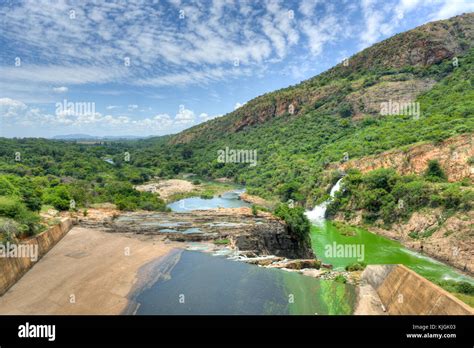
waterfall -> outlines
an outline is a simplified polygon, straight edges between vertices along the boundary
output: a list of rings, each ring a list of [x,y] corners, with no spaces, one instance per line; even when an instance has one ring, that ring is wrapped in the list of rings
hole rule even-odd
[[[306,211],[305,214],[310,221],[315,224],[322,225],[325,219],[325,215],[327,208],[328,204],[331,202],[334,197],[335,193],[339,191],[340,190],[340,186],[343,179],[341,177],[331,189],[330,192],[330,198],[324,202],[316,206],[311,210],[310,211]]]

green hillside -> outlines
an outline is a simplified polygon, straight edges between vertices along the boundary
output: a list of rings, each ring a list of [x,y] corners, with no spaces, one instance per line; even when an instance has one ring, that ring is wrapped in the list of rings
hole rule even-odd
[[[474,128],[474,82],[473,15],[469,14],[449,20],[431,23],[394,37],[365,50],[351,58],[348,66],[340,65],[301,84],[256,98],[230,114],[187,130],[168,139],[139,141],[135,150],[133,164],[158,169],[161,176],[172,176],[180,172],[190,172],[209,177],[230,177],[247,186],[250,192],[265,197],[291,198],[298,201],[311,204],[325,193],[321,189],[321,174],[328,163],[342,160],[346,152],[352,159],[424,141],[437,141],[460,134],[472,132]],[[413,102],[419,102],[421,111],[419,117],[407,115],[380,115],[380,103],[398,97],[411,97]],[[218,163],[218,151],[226,148],[233,149],[257,150],[258,165],[253,167],[246,163]],[[290,104],[294,106],[294,114],[287,111]],[[458,58],[458,67],[453,65],[453,57]],[[418,52],[416,57],[404,49]]]
[[[324,171],[329,163],[341,161],[346,153],[352,159],[424,141],[433,142],[474,130],[474,14],[470,13],[447,20],[427,24],[396,36],[370,47],[350,58],[347,65],[340,64],[322,74],[296,85],[258,97],[233,112],[175,135],[136,141],[108,142],[90,145],[41,139],[0,139],[0,217],[21,224],[13,229],[29,235],[37,231],[35,213],[43,206],[53,206],[61,210],[69,210],[72,199],[80,209],[94,203],[111,202],[125,210],[143,209],[156,210],[166,209],[163,201],[152,194],[135,191],[133,185],[145,182],[154,176],[173,177],[181,173],[194,173],[209,179],[227,177],[245,185],[250,193],[282,200],[292,199],[308,206],[327,197],[327,184],[337,179],[337,174]],[[407,100],[420,103],[420,115],[380,115],[381,104],[390,100]],[[217,151],[227,149],[257,151],[257,166],[246,163],[219,163]],[[17,151],[22,159],[14,159]],[[458,62],[457,66],[452,65],[455,57]],[[113,159],[114,165],[105,161]]]

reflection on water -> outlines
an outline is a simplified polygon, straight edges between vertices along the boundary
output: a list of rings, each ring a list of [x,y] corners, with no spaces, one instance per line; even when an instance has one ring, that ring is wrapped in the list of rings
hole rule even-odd
[[[187,212],[195,210],[205,210],[219,208],[230,208],[247,207],[251,205],[245,202],[240,199],[240,194],[244,191],[238,190],[227,192],[218,197],[214,197],[210,199],[204,199],[199,197],[195,197],[187,198],[168,204],[168,206],[172,211],[177,212]]]
[[[349,314],[353,312],[356,295],[354,286],[304,276],[296,273],[259,267],[195,251],[181,251],[179,259],[169,271],[167,260],[158,262],[153,272],[160,272],[160,267],[165,267],[167,275],[158,277],[153,283],[139,289],[134,295],[134,301],[139,305],[136,314],[281,314]]]

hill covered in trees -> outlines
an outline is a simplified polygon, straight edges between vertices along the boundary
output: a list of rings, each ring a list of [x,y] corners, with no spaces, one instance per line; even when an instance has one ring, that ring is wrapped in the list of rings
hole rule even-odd
[[[358,158],[421,142],[435,142],[464,133],[472,133],[474,126],[474,51],[473,47],[474,29],[474,14],[470,13],[447,20],[430,23],[398,35],[368,48],[322,74],[296,85],[258,97],[231,113],[184,131],[172,137],[139,141],[133,151],[133,163],[139,166],[158,169],[160,175],[171,176],[181,172],[190,172],[214,178],[229,177],[246,186],[250,192],[265,197],[277,197],[283,200],[291,198],[303,204],[312,205],[327,193],[321,189],[328,165],[349,158]],[[247,163],[219,163],[218,151],[226,148],[234,149],[257,150],[259,165],[251,166]],[[380,112],[384,103],[403,101],[418,103],[420,110],[416,115],[400,111],[385,115]]]
[[[226,177],[246,186],[250,193],[283,201],[291,199],[300,205],[311,206],[327,198],[328,186],[339,178],[341,173],[329,169],[333,163],[375,154],[421,142],[437,142],[462,134],[472,134],[474,127],[474,14],[470,13],[447,20],[430,23],[400,34],[366,49],[331,69],[302,83],[255,98],[233,112],[171,136],[127,141],[105,141],[94,144],[38,139],[0,139],[0,212],[5,226],[14,226],[13,230],[28,234],[36,233],[37,213],[43,206],[53,206],[61,210],[75,209],[97,203],[110,202],[125,210],[143,209],[166,210],[164,202],[154,194],[136,191],[132,186],[144,182],[155,176],[172,177],[182,173],[192,173],[211,179]],[[227,149],[257,151],[257,165],[251,166],[247,163],[221,163],[218,152]],[[419,103],[419,111],[399,109],[388,114],[381,112],[384,105],[395,102]],[[351,173],[351,187],[355,191],[362,186],[356,173]],[[391,192],[405,180],[389,173],[398,182],[389,187]],[[375,213],[382,215],[392,206],[384,203]],[[462,209],[467,209],[466,198],[462,198]],[[348,199],[338,205],[346,210]],[[444,185],[441,192],[451,192]],[[452,204],[444,200],[441,204]]]

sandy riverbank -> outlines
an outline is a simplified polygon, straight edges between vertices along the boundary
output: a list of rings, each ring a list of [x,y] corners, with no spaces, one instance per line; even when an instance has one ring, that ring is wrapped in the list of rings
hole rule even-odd
[[[138,271],[143,265],[166,255],[178,245],[172,243],[166,244],[160,241],[148,240],[142,240],[121,234],[113,234],[87,228],[74,227],[63,239],[4,295],[0,299],[0,314],[120,314],[126,309],[129,302],[128,296],[136,284]]]
[[[172,196],[176,194],[190,192],[195,190],[199,187],[190,182],[185,180],[175,179],[171,179],[169,180],[163,180],[156,182],[152,182],[136,186],[135,189],[139,191],[150,192],[157,194],[164,200],[166,201]]]

